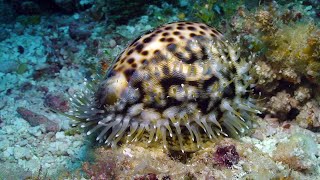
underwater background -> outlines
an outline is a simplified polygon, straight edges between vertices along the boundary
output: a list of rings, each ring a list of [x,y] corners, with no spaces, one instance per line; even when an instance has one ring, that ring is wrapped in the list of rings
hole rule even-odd
[[[185,179],[301,179],[320,180],[320,0],[273,1],[269,0],[252,1],[248,0],[174,0],[170,1],[148,0],[49,0],[0,0],[0,179],[138,179],[161,179],[165,180]],[[245,133],[233,138],[222,136],[199,149],[183,152],[174,148],[165,149],[155,141],[150,147],[143,142],[129,143],[122,143],[116,148],[97,143],[94,137],[88,136],[80,126],[73,126],[74,122],[67,113],[74,109],[69,97],[84,87],[87,79],[92,81],[94,76],[103,76],[113,64],[113,62],[128,45],[143,34],[161,25],[179,21],[202,22],[220,31],[230,43],[239,48],[241,58],[252,57],[249,72],[253,81],[250,92],[256,100],[255,104],[261,112],[249,116],[254,122]]]

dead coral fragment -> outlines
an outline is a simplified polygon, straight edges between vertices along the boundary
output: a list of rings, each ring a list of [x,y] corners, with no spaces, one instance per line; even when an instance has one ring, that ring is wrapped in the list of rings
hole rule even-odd
[[[276,96],[271,97],[270,101],[268,103],[268,109],[270,109],[271,113],[275,115],[281,119],[285,120],[286,119],[288,114],[295,109],[297,109],[299,102],[295,99],[289,94],[285,91],[284,91],[276,93]]]
[[[60,94],[49,94],[45,97],[44,104],[44,105],[56,111],[62,112],[66,112],[70,109],[69,104],[68,100],[62,95]]]
[[[214,155],[214,159],[216,163],[220,166],[228,167],[229,168],[233,166],[233,165],[238,163],[239,161],[239,155],[234,145],[229,145],[231,146],[218,147]]]
[[[134,178],[134,180],[158,180],[158,177],[157,179],[156,174],[150,173],[149,174],[141,176]]]
[[[88,162],[85,162],[82,167],[84,172],[90,177],[90,179],[96,180],[101,179],[114,179],[115,177],[114,168],[115,170],[116,164],[113,160],[108,159],[110,160],[101,160],[93,164],[89,164]]]
[[[24,119],[32,126],[44,125],[46,130],[46,131],[50,132],[48,131],[56,132],[60,130],[59,124],[49,119],[45,116],[38,114],[27,109],[22,107],[18,107],[20,108],[17,108],[17,111],[22,117]]]
[[[289,167],[299,171],[308,170],[309,170],[316,167],[318,162],[317,161],[316,157],[317,151],[317,143],[311,137],[304,134],[296,133],[298,134],[293,134],[287,141],[281,142],[278,144],[276,150],[272,153],[274,153],[273,158],[274,160],[283,162],[285,164],[289,165]]]
[[[309,101],[311,102],[307,102],[302,108],[302,109],[296,119],[300,127],[306,128],[310,128],[312,129],[316,128],[320,128],[320,109],[319,104],[315,101]]]

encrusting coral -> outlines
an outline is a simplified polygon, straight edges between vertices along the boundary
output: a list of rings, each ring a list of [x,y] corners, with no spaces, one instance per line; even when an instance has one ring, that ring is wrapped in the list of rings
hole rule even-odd
[[[292,68],[297,72],[311,78],[315,81],[320,80],[320,44],[320,30],[315,24],[311,23],[306,24],[304,23],[299,23],[295,24],[291,24],[283,27],[276,32],[268,41],[270,41],[270,49],[266,54],[273,63],[280,65],[280,68],[284,68],[288,67]]]

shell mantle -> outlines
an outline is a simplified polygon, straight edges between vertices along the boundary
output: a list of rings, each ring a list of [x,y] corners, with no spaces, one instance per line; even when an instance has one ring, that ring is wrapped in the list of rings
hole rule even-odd
[[[164,25],[143,35],[130,44],[122,53],[112,66],[109,74],[104,81],[100,82],[96,91],[92,90],[87,94],[88,98],[80,101],[78,95],[74,101],[83,102],[75,105],[76,110],[73,114],[82,125],[88,129],[87,134],[97,132],[97,140],[112,146],[116,146],[121,141],[125,140],[129,142],[147,139],[147,142],[159,142],[166,148],[173,144],[177,144],[183,152],[188,144],[194,144],[197,148],[201,147],[205,139],[215,139],[222,135],[236,137],[247,129],[251,121],[251,114],[259,112],[254,104],[254,100],[249,97],[251,79],[248,73],[250,63],[240,59],[236,50],[227,42],[219,31],[202,23],[188,22],[177,22]]]

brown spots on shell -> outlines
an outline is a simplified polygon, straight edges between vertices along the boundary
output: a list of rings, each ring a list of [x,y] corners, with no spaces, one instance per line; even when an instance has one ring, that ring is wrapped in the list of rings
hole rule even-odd
[[[162,30],[158,30],[153,33],[158,34],[162,32]]]
[[[191,31],[196,31],[196,28],[192,26],[188,26],[187,29]]]
[[[175,35],[179,35],[182,34],[178,31],[174,31],[173,34]]]
[[[168,60],[167,52],[169,52],[180,60],[185,61],[185,63],[191,63],[195,61],[204,57],[197,54],[203,54],[203,51],[199,52],[186,52],[187,50],[180,51],[180,48],[186,48],[186,43],[191,39],[198,38],[204,38],[219,37],[220,33],[216,30],[207,26],[204,24],[200,23],[178,22],[167,25],[146,34],[139,39],[134,41],[134,43],[129,47],[124,55],[120,57],[118,62],[114,69],[118,72],[126,73],[126,76],[129,76],[132,71],[136,69],[142,65],[141,68],[146,67],[149,63],[156,64],[162,61]],[[152,41],[159,41],[153,45]],[[161,66],[160,70],[166,71]],[[151,48],[148,46],[153,46]]]
[[[168,36],[169,34],[170,33],[166,32],[161,35],[163,36]]]
[[[208,30],[208,28],[206,26],[202,25],[199,27],[204,30]]]
[[[169,42],[173,42],[174,40],[174,38],[170,37],[172,38],[169,38],[165,41]]]
[[[190,33],[190,37],[195,37],[197,35],[194,33]]]
[[[136,46],[135,49],[138,53],[142,53],[141,52],[144,47],[144,45],[142,44],[140,44]]]
[[[141,54],[145,56],[148,55],[149,52],[147,51],[142,51],[142,53]]]
[[[152,38],[150,37],[148,37],[144,39],[143,42],[143,43],[147,43],[151,42]]]
[[[127,53],[127,55],[131,55],[132,54],[134,50],[132,49],[130,49]]]
[[[217,35],[221,33],[215,29],[211,28],[211,31],[215,34]]]
[[[120,72],[122,71],[124,67],[122,66],[116,69],[115,70],[115,71]]]
[[[126,61],[130,64],[134,63],[135,59],[134,61],[134,58],[130,58]]]

